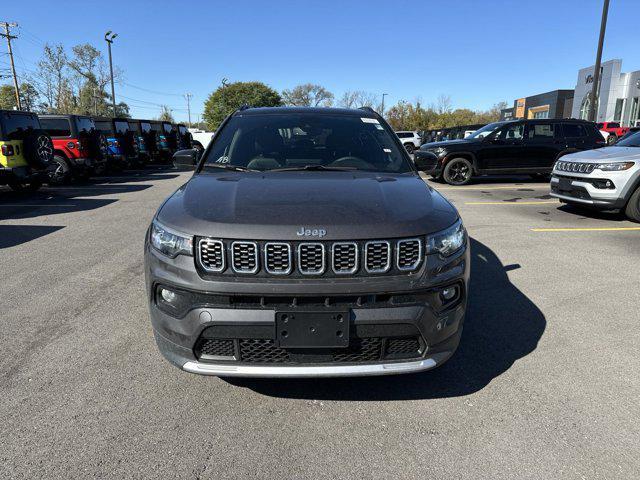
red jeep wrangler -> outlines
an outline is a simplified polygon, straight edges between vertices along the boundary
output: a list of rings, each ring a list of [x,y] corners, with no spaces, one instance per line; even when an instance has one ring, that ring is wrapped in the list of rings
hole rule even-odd
[[[619,122],[602,122],[597,124],[598,129],[608,132],[610,134],[607,140],[608,145],[611,145],[617,142],[617,140],[623,136],[629,131],[629,127],[622,127]]]
[[[106,158],[103,151],[105,141],[97,130],[91,117],[75,115],[39,115],[41,127],[52,139],[54,147],[54,161],[57,165],[55,171],[51,170],[50,183],[56,184],[65,183],[73,177],[80,178],[86,178],[93,173],[102,173],[105,169]]]

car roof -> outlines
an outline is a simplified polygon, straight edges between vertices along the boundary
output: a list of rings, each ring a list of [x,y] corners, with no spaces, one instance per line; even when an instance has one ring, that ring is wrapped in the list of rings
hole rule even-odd
[[[375,114],[367,110],[362,109],[340,108],[316,107],[251,107],[238,110],[233,115],[238,116],[272,114],[298,114],[321,115],[339,115],[372,118],[376,118]]]

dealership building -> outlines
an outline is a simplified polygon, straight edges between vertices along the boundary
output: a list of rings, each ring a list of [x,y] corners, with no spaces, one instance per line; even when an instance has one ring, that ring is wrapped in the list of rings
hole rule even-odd
[[[619,122],[625,126],[640,124],[640,70],[626,73],[622,73],[622,59],[612,59],[601,64],[601,76],[597,101],[597,122]],[[593,78],[596,67],[592,66],[579,70],[571,117],[576,118],[587,119],[590,103],[590,93],[593,87]]]
[[[513,107],[501,110],[501,120],[522,119],[545,119],[550,118],[554,119],[565,118],[571,116],[574,94],[574,90],[556,90],[518,99],[514,101]]]

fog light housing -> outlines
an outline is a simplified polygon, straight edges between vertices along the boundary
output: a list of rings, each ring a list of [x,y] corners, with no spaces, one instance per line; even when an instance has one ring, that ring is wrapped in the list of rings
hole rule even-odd
[[[442,298],[445,302],[449,302],[457,297],[458,293],[458,287],[456,286],[452,286],[442,289],[442,290],[440,294]]]
[[[170,290],[165,288],[161,288],[160,294],[161,294],[162,299],[166,302],[170,304],[174,304],[176,301],[178,297],[178,295],[174,292]]]

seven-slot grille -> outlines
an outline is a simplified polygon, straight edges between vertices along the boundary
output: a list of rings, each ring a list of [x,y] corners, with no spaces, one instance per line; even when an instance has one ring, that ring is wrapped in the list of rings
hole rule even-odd
[[[595,168],[597,164],[588,163],[572,162],[562,161],[557,161],[555,168],[558,171],[590,174]]]
[[[198,245],[198,255],[200,263],[204,269],[210,272],[220,272],[224,270],[225,266],[224,244],[221,240],[201,239]]]
[[[266,271],[271,274],[278,275],[285,275],[290,273],[292,269],[292,263],[291,246],[286,243],[280,243],[273,242],[265,244],[264,252],[265,258],[264,266]]]
[[[298,268],[301,273],[307,275],[318,275],[323,273],[325,269],[325,258],[324,245],[320,243],[301,243],[298,248]]]
[[[358,268],[358,247],[356,243],[348,242],[342,243],[334,243],[332,246],[332,268],[335,274],[351,274],[356,272]]]
[[[417,271],[422,262],[423,252],[423,240],[418,238],[393,241],[381,240],[370,241],[304,242],[275,242],[229,241],[205,238],[200,238],[197,243],[196,260],[199,266],[207,272],[216,273],[231,271],[242,274],[256,274],[260,272],[270,275],[319,275],[328,274],[334,276],[407,272]]]
[[[231,263],[233,270],[239,273],[256,273],[258,269],[258,247],[256,243],[252,242],[247,242],[237,241],[232,243],[231,247],[232,249],[232,254]]]
[[[406,271],[414,270],[420,262],[422,254],[422,242],[418,239],[398,240],[396,249],[397,261],[397,267],[399,270]]]
[[[386,241],[370,241],[365,244],[365,268],[368,273],[383,273],[389,271],[391,264],[391,250],[390,243]]]

